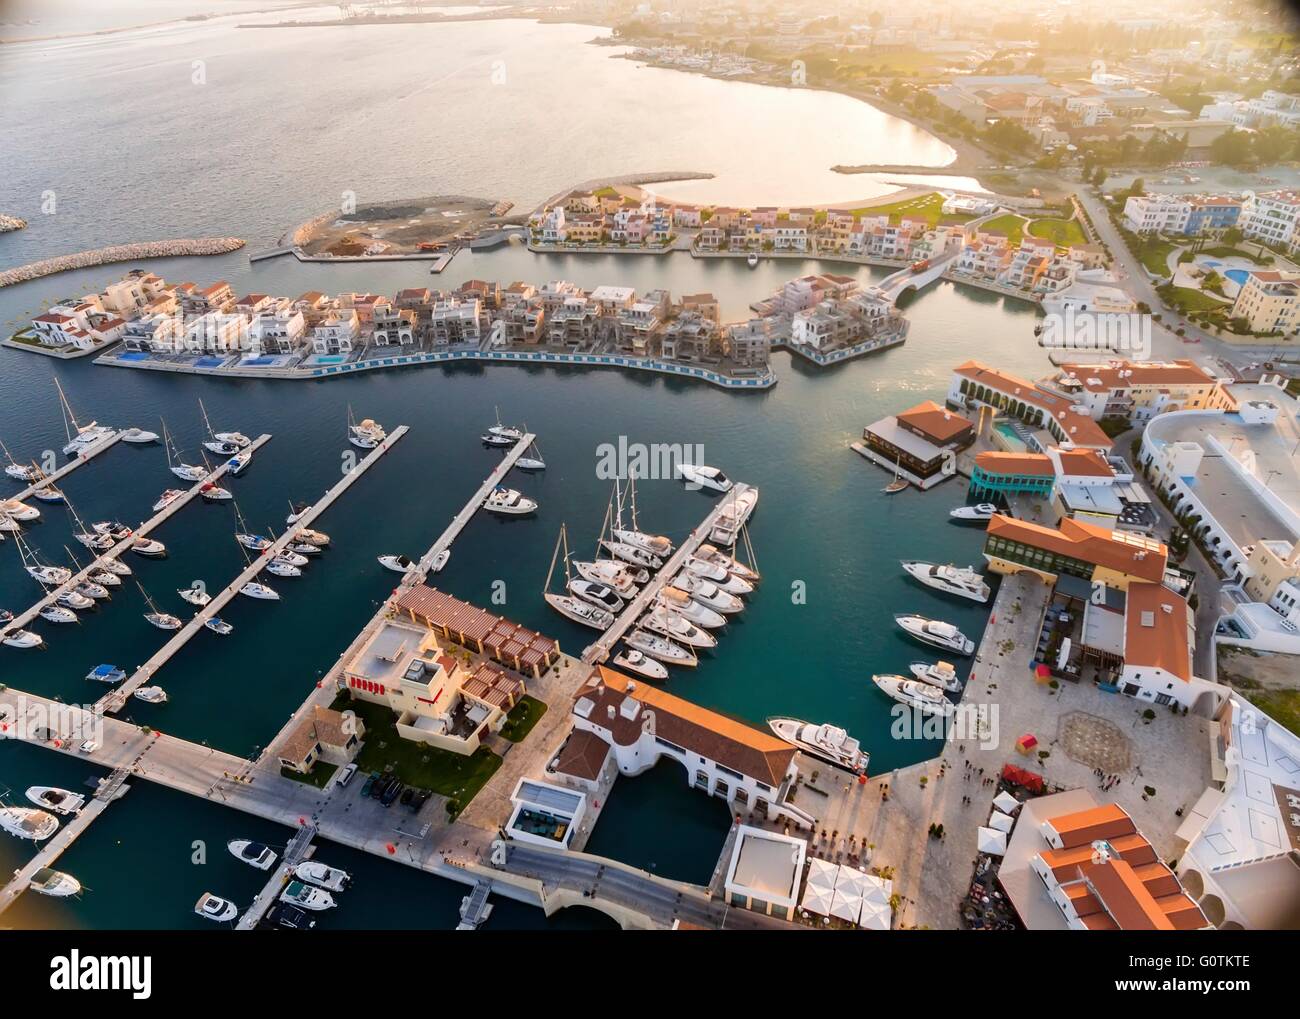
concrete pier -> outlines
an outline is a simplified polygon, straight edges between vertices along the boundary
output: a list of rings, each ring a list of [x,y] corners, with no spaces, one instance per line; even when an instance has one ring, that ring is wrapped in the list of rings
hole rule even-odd
[[[398,427],[382,442],[346,474],[314,505],[308,510],[228,585],[215,595],[144,664],[137,669],[123,684],[100,699],[97,706],[106,713],[118,712],[134,692],[149,681],[159,668],[165,664],[231,600],[237,595],[242,587],[255,579],[270,562],[292,542],[297,532],[310,526],[324,512],[370,467],[408,432],[407,425]]]
[[[300,863],[311,858],[315,850],[313,842],[317,832],[313,825],[303,825],[294,835],[286,847],[278,866],[274,869],[270,878],[248,909],[240,917],[236,925],[237,930],[253,930],[260,923],[292,876],[294,868]]]
[[[119,430],[90,447],[59,469],[29,486],[10,498],[21,501],[33,496],[36,492],[54,485],[58,481],[95,457],[111,448],[119,442],[124,432]]]

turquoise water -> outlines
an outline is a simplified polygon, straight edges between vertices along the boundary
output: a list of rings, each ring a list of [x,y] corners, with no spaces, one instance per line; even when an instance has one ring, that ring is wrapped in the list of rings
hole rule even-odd
[[[1228,269],[1223,272],[1223,275],[1239,285],[1244,285],[1250,274],[1248,270],[1242,269]]]
[[[1012,425],[1006,422],[998,422],[993,427],[1006,441],[1009,445],[1012,451],[1019,452],[1025,452],[1028,448],[1026,444]]]

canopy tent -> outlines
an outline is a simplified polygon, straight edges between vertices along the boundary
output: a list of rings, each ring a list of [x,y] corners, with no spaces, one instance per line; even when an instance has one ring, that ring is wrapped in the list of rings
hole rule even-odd
[[[1006,814],[1013,814],[1021,805],[1020,801],[1006,791],[1002,791],[993,799],[993,805],[999,810]]]
[[[807,880],[801,904],[802,909],[824,916],[830,915],[832,909],[835,885],[839,869],[838,865],[816,858],[809,858]]]
[[[1003,833],[1010,833],[1015,823],[1014,819],[998,810],[993,810],[987,826]]]
[[[833,891],[821,887],[808,884],[805,889],[800,906],[802,910],[822,916],[826,916],[831,913],[833,904]]]
[[[977,847],[979,852],[1000,856],[1005,854],[1007,846],[1006,834],[993,828],[979,827],[977,831]]]
[[[859,922],[867,890],[867,875],[850,867],[840,866],[834,893],[831,915],[855,924]]]
[[[892,881],[866,874],[866,891],[860,916],[859,925],[864,928],[875,930],[889,930],[892,922],[892,908],[890,902],[892,891]]]

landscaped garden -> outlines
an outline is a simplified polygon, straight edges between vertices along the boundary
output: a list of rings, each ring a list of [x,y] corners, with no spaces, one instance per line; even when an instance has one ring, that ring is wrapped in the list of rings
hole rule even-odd
[[[526,694],[515,705],[508,714],[501,733],[504,738],[516,744],[522,741],[546,712],[547,704]]]
[[[1028,227],[1028,232],[1033,236],[1051,241],[1059,247],[1066,248],[1087,243],[1087,237],[1082,227],[1076,219],[1067,219],[1045,218],[1032,221]]]
[[[1025,218],[1017,214],[1011,213],[1006,213],[986,221],[979,228],[981,232],[996,233],[1006,236],[1010,247],[1019,248],[1027,222]]]

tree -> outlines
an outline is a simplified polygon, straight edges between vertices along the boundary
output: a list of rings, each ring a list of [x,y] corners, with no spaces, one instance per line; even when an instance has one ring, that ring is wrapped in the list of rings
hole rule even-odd
[[[1250,165],[1253,160],[1251,137],[1249,133],[1232,128],[1213,139],[1209,148],[1211,160],[1217,164],[1239,167]]]

